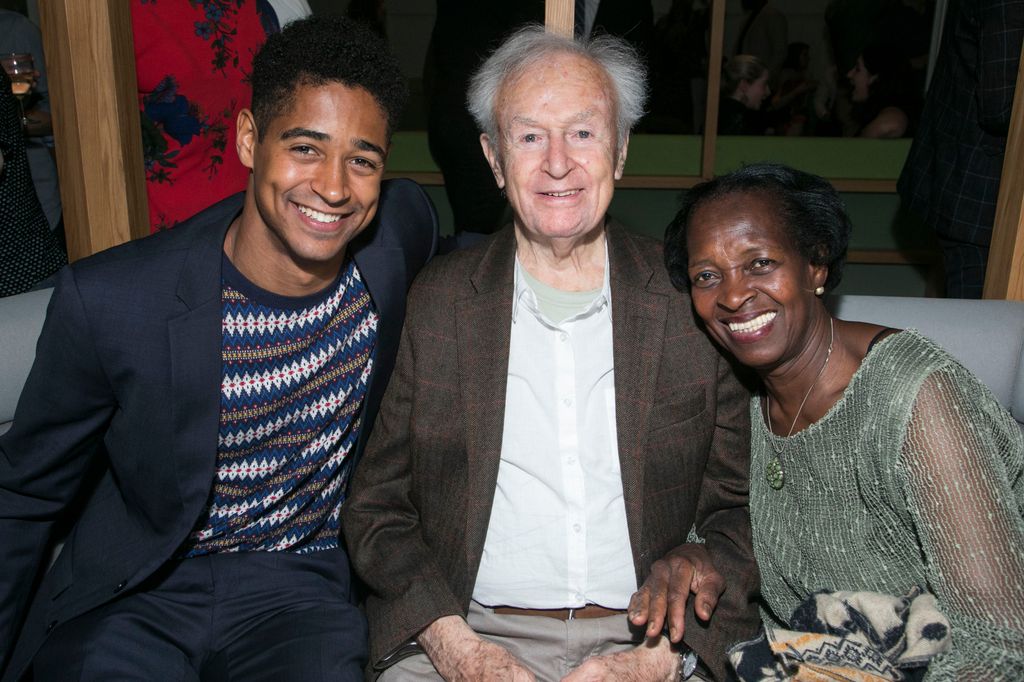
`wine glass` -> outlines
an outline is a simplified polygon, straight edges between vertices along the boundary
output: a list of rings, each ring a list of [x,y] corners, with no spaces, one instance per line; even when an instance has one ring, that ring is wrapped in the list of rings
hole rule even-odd
[[[24,100],[30,93],[37,75],[34,66],[33,56],[28,53],[11,53],[0,56],[0,64],[8,75],[11,81],[12,94],[18,99],[21,110],[23,126],[28,123],[24,113]]]

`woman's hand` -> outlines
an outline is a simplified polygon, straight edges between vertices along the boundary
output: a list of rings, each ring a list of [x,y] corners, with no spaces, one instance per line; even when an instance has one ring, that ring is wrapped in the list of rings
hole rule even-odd
[[[643,586],[632,596],[628,612],[630,620],[636,626],[647,624],[646,637],[654,637],[661,633],[667,621],[669,638],[674,643],[680,642],[684,636],[686,604],[694,594],[694,610],[697,617],[705,622],[710,619],[721,595],[725,589],[725,580],[715,568],[709,554],[702,544],[684,544],[674,549],[652,565],[651,572]]]

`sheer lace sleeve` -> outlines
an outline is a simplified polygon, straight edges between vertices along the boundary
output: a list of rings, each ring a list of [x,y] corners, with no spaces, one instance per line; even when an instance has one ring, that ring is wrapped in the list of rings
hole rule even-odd
[[[951,366],[926,378],[916,400],[903,445],[904,481],[909,507],[918,531],[929,578],[942,610],[952,623],[953,649],[932,662],[927,680],[1024,680],[1024,478],[1022,474],[1022,436],[1018,426],[961,367]]]

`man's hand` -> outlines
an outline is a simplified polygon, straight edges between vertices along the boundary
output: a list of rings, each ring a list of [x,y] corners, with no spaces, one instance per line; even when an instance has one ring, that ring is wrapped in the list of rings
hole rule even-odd
[[[646,636],[650,638],[660,634],[667,618],[671,642],[678,643],[684,636],[686,604],[692,592],[694,596],[694,611],[698,618],[704,621],[709,620],[725,587],[725,580],[715,568],[705,547],[699,544],[684,544],[674,549],[653,564],[650,574],[642,587],[632,596],[628,612],[630,620],[636,626],[647,624]]]
[[[678,679],[679,656],[673,651],[667,638],[659,636],[639,645],[632,650],[615,654],[590,658],[564,678],[561,682],[648,682],[661,680],[668,682]]]
[[[450,682],[486,682],[492,680],[514,682],[535,682],[535,676],[506,649],[481,638],[458,616],[444,616],[426,627],[417,639],[440,675]]]

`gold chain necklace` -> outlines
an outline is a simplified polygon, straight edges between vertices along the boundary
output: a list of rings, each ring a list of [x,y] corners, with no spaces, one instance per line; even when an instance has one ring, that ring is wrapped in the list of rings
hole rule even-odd
[[[776,443],[777,438],[774,434],[770,411],[770,393],[766,392],[766,408],[769,431],[769,442],[775,453],[766,466],[765,471],[766,480],[773,489],[779,490],[783,487],[785,478],[782,458],[784,447]],[[792,434],[809,397],[828,364],[833,349],[834,335],[834,319],[830,316],[830,340],[825,360],[805,394],[786,436],[787,440]]]

